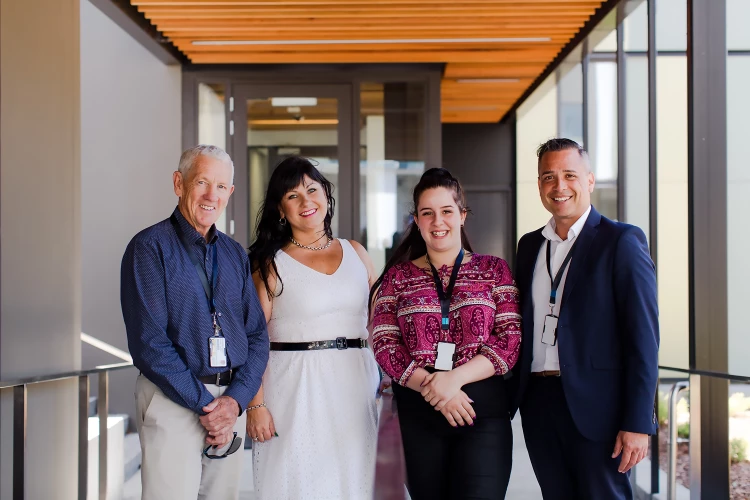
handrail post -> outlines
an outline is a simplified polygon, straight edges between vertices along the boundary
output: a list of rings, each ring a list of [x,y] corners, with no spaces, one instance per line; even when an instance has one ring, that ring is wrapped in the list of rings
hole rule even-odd
[[[677,454],[677,441],[678,435],[676,421],[676,413],[677,397],[679,393],[689,387],[689,383],[685,381],[681,381],[675,383],[670,391],[669,397],[668,420],[669,437],[668,448],[668,470],[667,493],[667,500],[676,500],[676,476]]]
[[[104,371],[99,373],[99,383],[97,399],[97,410],[99,421],[99,500],[106,500],[107,494],[107,479],[108,427],[108,372]]]
[[[14,394],[13,443],[13,500],[25,500],[25,483],[27,424],[27,386],[23,384],[14,387]]]
[[[79,381],[79,415],[78,456],[78,500],[87,500],[88,488],[88,421],[88,410],[90,389],[89,378],[88,374],[78,377]]]

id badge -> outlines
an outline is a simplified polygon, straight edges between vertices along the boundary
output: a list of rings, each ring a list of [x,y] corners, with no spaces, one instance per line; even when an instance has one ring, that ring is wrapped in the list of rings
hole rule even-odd
[[[226,342],[225,337],[213,336],[209,338],[210,367],[227,367]]]
[[[435,369],[445,371],[452,370],[454,361],[454,355],[456,347],[455,343],[447,342],[438,342],[437,349],[437,357],[435,363]]]
[[[557,333],[558,317],[550,314],[545,316],[541,342],[546,345],[555,346],[556,344]]]

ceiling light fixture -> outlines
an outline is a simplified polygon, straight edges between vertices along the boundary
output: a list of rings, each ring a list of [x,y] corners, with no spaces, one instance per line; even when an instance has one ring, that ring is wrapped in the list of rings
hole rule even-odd
[[[305,107],[317,106],[317,98],[311,97],[271,97],[271,103],[273,107],[298,107],[307,106]]]
[[[473,79],[457,79],[456,82],[459,83],[516,83],[521,80],[518,78],[475,78]]]
[[[228,46],[253,45],[257,46],[270,45],[328,45],[351,44],[440,44],[463,43],[518,43],[547,42],[551,41],[551,37],[503,37],[501,38],[448,38],[426,39],[369,39],[365,40],[361,39],[347,40],[196,40],[192,41],[192,45],[213,46]]]

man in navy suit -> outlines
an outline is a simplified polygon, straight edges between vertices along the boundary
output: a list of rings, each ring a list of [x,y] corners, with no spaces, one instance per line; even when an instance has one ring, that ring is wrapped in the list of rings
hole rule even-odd
[[[656,278],[645,235],[640,228],[603,218],[590,203],[595,182],[586,151],[570,139],[553,139],[538,147],[538,184],[542,204],[553,216],[545,227],[523,236],[518,245],[516,277],[520,291],[523,320],[522,352],[513,377],[515,409],[520,407],[524,434],[531,461],[545,500],[632,499],[629,470],[647,455],[650,435],[657,429],[654,401],[657,388],[659,335]]]

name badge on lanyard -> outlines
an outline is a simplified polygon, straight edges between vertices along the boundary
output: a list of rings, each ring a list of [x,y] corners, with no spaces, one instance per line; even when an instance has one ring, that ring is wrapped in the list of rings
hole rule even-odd
[[[546,264],[551,283],[550,295],[549,300],[550,313],[545,316],[541,341],[544,344],[555,347],[557,339],[557,329],[559,317],[554,314],[554,308],[556,301],[557,291],[559,287],[566,268],[571,260],[575,242],[567,254],[554,278],[551,271],[551,241],[548,239],[546,251]]]
[[[173,214],[170,220],[174,227],[184,248],[190,259],[197,273],[205,293],[207,299],[212,321],[212,333],[209,339],[209,363],[210,367],[227,367],[228,361],[225,338],[221,333],[221,328],[218,322],[218,317],[222,315],[216,311],[214,296],[214,288],[216,284],[218,273],[218,248],[214,244],[213,253],[213,261],[211,282],[209,283],[206,271],[198,260],[191,248],[190,244],[186,237],[181,230],[175,216]]]
[[[447,333],[449,329],[449,324],[450,302],[457,277],[464,255],[464,249],[461,248],[453,267],[447,289],[444,289],[442,281],[437,270],[428,259],[431,269],[441,307],[441,337],[446,337],[445,341],[439,341],[437,347],[437,357],[435,363],[436,370],[452,370],[455,359],[455,353],[456,347],[455,343],[447,341]]]

